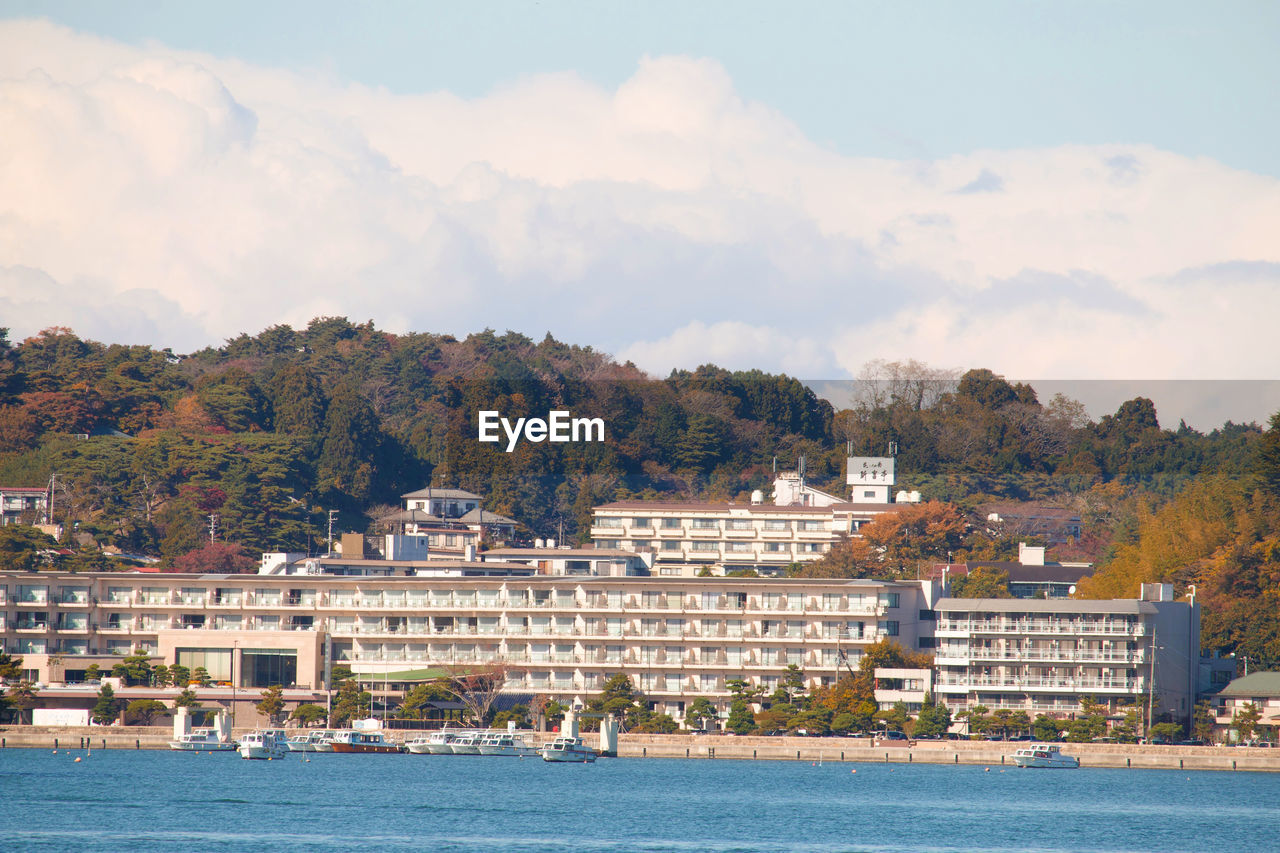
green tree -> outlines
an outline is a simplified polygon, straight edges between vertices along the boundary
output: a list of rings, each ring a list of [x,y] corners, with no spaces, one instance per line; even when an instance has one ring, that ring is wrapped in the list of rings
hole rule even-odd
[[[745,698],[739,697],[732,699],[725,729],[739,735],[747,735],[756,728],[755,720],[749,704]]]
[[[140,648],[112,667],[112,675],[122,679],[122,683],[126,686],[141,685],[149,685],[151,681],[151,674],[150,653]]]
[[[361,690],[355,679],[349,679],[342,682],[332,706],[329,723],[331,727],[337,728],[342,726],[366,713],[371,706],[372,695],[367,691]]]
[[[147,726],[151,725],[155,714],[166,712],[167,708],[163,702],[153,699],[137,699],[129,702],[125,709],[125,717],[127,724],[137,724]]]
[[[24,663],[23,658],[19,657],[14,657],[6,652],[0,651],[0,681],[7,681],[20,678],[22,674]]]
[[[212,679],[208,671],[205,667],[201,666],[192,671],[191,680],[196,682],[202,687],[209,687],[212,683]]]
[[[1064,730],[1063,722],[1042,714],[1034,719],[1032,725],[1032,734],[1038,741],[1057,741]]]
[[[184,707],[193,709],[201,707],[199,701],[194,691],[188,687],[182,690],[179,695],[175,698],[174,703],[175,708],[179,708]]]
[[[932,693],[925,694],[925,696],[913,728],[913,735],[918,738],[925,737],[939,737],[946,734],[951,724],[951,711],[945,704],[937,703]]]
[[[192,680],[191,670],[184,665],[176,664],[169,667],[169,678],[171,685],[176,687],[187,688]]]
[[[644,696],[633,685],[629,676],[623,673],[617,673],[609,678],[605,683],[600,694],[588,700],[586,706],[588,711],[604,714],[612,714],[620,721],[620,725],[628,728],[638,723],[636,715],[638,704]]]
[[[31,572],[37,571],[48,562],[42,552],[56,548],[57,544],[52,537],[33,527],[21,524],[0,525],[0,569]]]
[[[297,706],[290,715],[290,719],[296,722],[301,726],[306,727],[312,726],[323,721],[327,718],[327,712],[323,706],[312,703],[302,703]]]
[[[1216,720],[1211,703],[1207,700],[1203,700],[1195,704],[1193,715],[1193,726],[1192,737],[1204,743],[1211,743],[1213,739],[1213,732],[1216,724]]]
[[[1174,743],[1182,739],[1183,735],[1183,726],[1177,723],[1169,722],[1162,722],[1152,726],[1150,732],[1153,740],[1157,739],[1167,743]]]
[[[986,599],[1007,599],[1012,597],[1009,588],[1009,574],[1007,570],[989,566],[977,566],[970,571],[968,575],[953,578],[950,593],[953,598]]]
[[[96,701],[91,713],[91,719],[99,725],[109,725],[115,722],[120,713],[123,701],[116,698],[110,684],[103,684],[98,692]]]
[[[452,701],[454,697],[447,687],[440,683],[432,681],[416,684],[406,695],[399,708],[399,716],[408,719],[421,719],[425,717],[431,703],[442,701]]]
[[[874,719],[885,728],[894,731],[905,731],[910,719],[905,703],[898,701],[890,709],[877,711]]]
[[[273,685],[262,691],[260,700],[255,706],[260,713],[268,718],[271,725],[276,725],[280,716],[284,709],[283,688],[279,685]]]
[[[151,673],[152,685],[158,687],[166,687],[172,685],[170,668],[166,665],[162,663],[152,666]]]
[[[38,702],[38,692],[33,683],[25,680],[11,685],[3,692],[4,702],[18,711],[18,723],[24,722],[24,712],[26,716],[25,722],[31,722],[31,711]]]
[[[710,725],[716,723],[720,717],[714,705],[705,697],[698,697],[692,701],[685,711],[685,722],[689,727],[704,730]]]
[[[1239,741],[1246,742],[1253,738],[1258,723],[1261,718],[1261,710],[1255,703],[1249,702],[1237,708],[1233,714],[1231,724],[1238,736]]]
[[[1256,453],[1256,460],[1254,464],[1254,475],[1259,487],[1274,498],[1280,498],[1280,411],[1271,416],[1268,429],[1260,439]]]
[[[98,681],[101,677],[100,667],[96,662],[88,666],[85,671],[85,682],[93,682]]]

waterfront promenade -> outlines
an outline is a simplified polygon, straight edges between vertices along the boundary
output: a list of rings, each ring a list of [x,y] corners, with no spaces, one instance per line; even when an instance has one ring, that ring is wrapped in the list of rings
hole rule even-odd
[[[1012,766],[1010,755],[1022,744],[980,741],[921,741],[880,743],[866,737],[741,737],[721,735],[664,735],[620,734],[618,757],[767,760],[821,762],[866,762]],[[1127,767],[1135,769],[1160,769],[1280,772],[1280,748],[1202,746],[1159,746],[1085,743],[1064,745],[1064,750],[1080,759],[1082,767]],[[81,749],[166,749],[173,732],[170,727],[54,727],[0,726],[0,748]],[[252,729],[238,727],[233,734],[238,738]],[[594,745],[594,734],[586,733],[583,741]]]

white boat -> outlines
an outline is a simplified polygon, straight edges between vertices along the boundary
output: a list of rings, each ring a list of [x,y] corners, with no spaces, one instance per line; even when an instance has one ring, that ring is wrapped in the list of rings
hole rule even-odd
[[[177,739],[168,743],[171,749],[182,751],[231,751],[237,749],[237,742],[230,740],[222,740],[215,729],[196,729],[189,733],[180,735]]]
[[[457,736],[448,745],[452,753],[456,755],[480,755],[479,743],[483,735],[478,732],[467,732]]]
[[[1079,768],[1078,758],[1062,754],[1058,745],[1052,744],[1042,744],[1018,749],[1013,756],[1013,761],[1016,766],[1024,768]]]
[[[332,747],[329,742],[336,732],[328,730],[318,730],[296,735],[288,740],[289,750],[296,752],[332,752]]]
[[[538,748],[529,745],[523,736],[513,732],[504,731],[488,735],[481,739],[478,745],[480,755],[507,757],[531,757],[539,754]]]
[[[256,730],[244,736],[240,743],[239,750],[241,757],[247,759],[278,759],[283,758],[289,754],[288,736],[283,730],[268,729],[264,730]]]
[[[381,731],[342,730],[334,733],[328,743],[333,752],[344,753],[368,754],[387,753],[398,753],[403,751],[401,744],[386,740]]]
[[[540,751],[545,762],[595,762],[597,755],[595,751],[583,745],[581,738],[563,737],[558,737],[551,742],[544,744]]]
[[[423,754],[444,755],[455,754],[452,746],[455,741],[464,736],[474,734],[473,730],[457,729],[444,729],[431,732],[426,735],[420,735],[405,744],[408,751],[415,754]]]

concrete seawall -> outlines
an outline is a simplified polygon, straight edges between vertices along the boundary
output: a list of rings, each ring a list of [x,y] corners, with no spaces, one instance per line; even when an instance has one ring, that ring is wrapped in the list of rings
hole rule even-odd
[[[662,735],[619,734],[619,757],[816,761],[1012,766],[1011,754],[1022,744],[975,741],[926,741],[878,743],[869,738],[743,737],[716,735]],[[1127,767],[1135,769],[1152,769],[1280,772],[1280,748],[1157,746],[1088,743],[1064,745],[1064,752],[1079,758],[1083,767]],[[171,727],[58,727],[0,726],[0,748],[79,749],[165,749],[172,738]],[[252,729],[238,727],[232,734],[238,738]],[[587,732],[583,741],[594,746],[595,735]]]
[[[620,757],[647,757],[845,762],[957,764],[1013,767],[1011,755],[1023,743],[1002,743],[978,741],[926,741],[878,743],[869,738],[739,737],[716,735],[652,735],[626,734],[618,736]],[[1280,748],[1157,746],[1089,743],[1063,745],[1064,752],[1080,759],[1082,767],[1130,767],[1136,769],[1211,770],[1248,770],[1280,772]]]

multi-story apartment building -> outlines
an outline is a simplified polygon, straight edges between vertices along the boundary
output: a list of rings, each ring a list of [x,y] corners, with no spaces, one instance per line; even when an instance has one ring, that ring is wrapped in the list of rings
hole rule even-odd
[[[17,523],[31,524],[47,522],[49,489],[43,487],[0,487],[0,526]]]
[[[806,485],[802,471],[784,472],[775,478],[771,504],[766,504],[762,490],[753,493],[750,504],[693,502],[622,501],[595,507],[591,536],[596,547],[627,550],[652,556],[654,574],[670,576],[689,575],[709,570],[715,575],[738,569],[754,569],[761,574],[776,575],[788,565],[819,559],[844,537],[857,535],[859,528],[880,514],[900,510],[904,501],[919,501],[919,492],[900,492],[899,503],[890,503],[890,492],[895,482],[893,459],[850,457],[847,461],[847,482],[852,490],[848,501]]]
[[[1187,725],[1195,702],[1199,659],[1199,606],[1193,601],[1175,601],[1171,584],[1145,584],[1138,600],[1085,601],[1081,600],[939,599],[936,604],[936,692],[952,708],[980,705],[1061,716],[1080,711],[1080,699],[1086,695],[1113,708],[1123,703],[1151,704],[1156,719],[1164,715]]]
[[[277,684],[297,688],[323,689],[332,665],[344,663],[374,686],[402,687],[413,669],[501,665],[507,670],[505,693],[525,697],[541,693],[566,704],[586,701],[613,673],[626,672],[658,709],[680,717],[688,700],[704,696],[727,708],[729,679],[743,678],[772,692],[793,663],[803,670],[810,687],[834,682],[868,645],[888,636],[913,649],[934,624],[919,617],[928,605],[920,584],[859,580],[837,581],[521,575],[468,575],[464,565],[452,572],[436,561],[433,576],[235,575],[0,573],[0,634],[6,651],[22,655],[27,669],[40,681],[77,681],[90,663],[144,649],[162,663],[206,668],[214,680],[245,689]],[[493,571],[495,563],[477,563],[476,570]]]
[[[694,574],[706,566],[718,574],[735,569],[754,569],[763,574],[776,574],[790,564],[820,559],[840,538],[857,533],[857,529],[880,513],[897,509],[897,504],[840,503],[826,506],[776,506],[763,503],[739,504],[732,503],[623,501],[595,507],[591,535],[596,547],[653,554],[653,573],[662,576]]]

